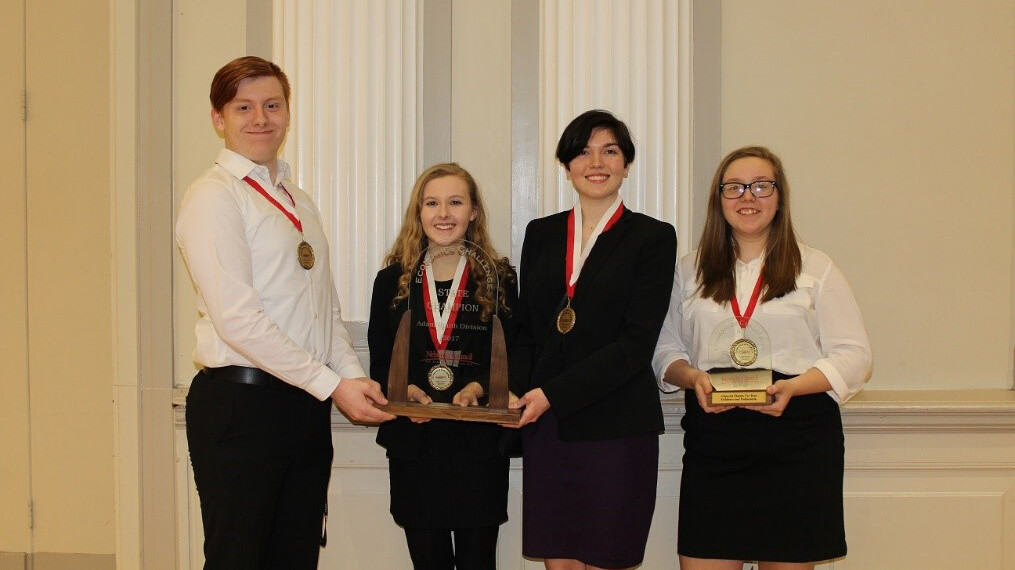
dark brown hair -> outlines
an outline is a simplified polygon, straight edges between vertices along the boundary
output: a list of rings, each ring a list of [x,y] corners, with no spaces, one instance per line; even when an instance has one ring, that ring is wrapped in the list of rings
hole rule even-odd
[[[585,149],[595,130],[605,128],[612,132],[623,154],[625,167],[635,159],[635,147],[628,128],[626,124],[607,111],[601,110],[591,110],[583,113],[571,121],[564,130],[559,140],[556,150],[556,157],[565,168],[569,170],[569,163]]]
[[[210,99],[212,108],[221,113],[225,105],[235,98],[240,83],[244,79],[267,76],[276,77],[281,84],[287,107],[289,106],[290,92],[290,84],[288,78],[278,65],[259,57],[253,56],[245,56],[233,60],[218,70],[213,79],[210,90]]]
[[[777,189],[778,207],[770,227],[765,250],[762,273],[765,285],[762,302],[773,300],[796,289],[796,277],[800,274],[802,264],[800,252],[790,215],[790,187],[780,159],[766,147],[748,146],[732,151],[720,163],[714,175],[710,189],[706,220],[697,255],[697,277],[701,287],[701,296],[722,304],[731,300],[736,293],[735,268],[737,248],[732,229],[723,214],[720,188],[726,171],[732,162],[745,157],[757,157],[769,162],[773,167]]]

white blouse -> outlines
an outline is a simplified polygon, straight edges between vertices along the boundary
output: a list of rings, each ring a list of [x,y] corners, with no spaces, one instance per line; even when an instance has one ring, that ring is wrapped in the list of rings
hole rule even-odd
[[[860,391],[870,376],[872,365],[871,347],[856,300],[844,276],[825,253],[801,243],[802,269],[793,292],[757,306],[749,325],[762,327],[770,340],[772,369],[794,377],[813,367],[824,373],[833,388],[827,394],[841,404]],[[723,305],[701,297],[696,277],[696,250],[682,258],[677,265],[669,308],[653,358],[653,366],[661,389],[668,393],[679,388],[662,380],[668,366],[678,360],[684,360],[699,370],[729,366],[728,357],[708,346],[714,330],[734,317],[729,302]],[[762,256],[747,263],[737,260],[735,271],[737,299],[741,310],[745,312],[762,265]]]

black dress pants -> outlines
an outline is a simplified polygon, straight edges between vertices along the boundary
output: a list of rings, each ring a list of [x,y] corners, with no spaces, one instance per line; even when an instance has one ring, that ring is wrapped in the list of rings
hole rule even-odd
[[[414,570],[494,570],[496,566],[496,547],[499,525],[487,527],[449,530],[441,529],[404,529]]]
[[[196,376],[188,394],[186,413],[188,442],[197,490],[200,499],[205,537],[205,570],[296,570],[317,568],[333,452],[330,425],[331,400],[322,402],[300,389],[290,386],[255,386],[214,379],[202,372]]]

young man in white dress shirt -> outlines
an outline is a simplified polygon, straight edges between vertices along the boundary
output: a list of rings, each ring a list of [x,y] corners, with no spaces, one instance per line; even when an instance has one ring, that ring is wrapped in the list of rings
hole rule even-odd
[[[326,496],[332,458],[330,415],[332,401],[352,420],[378,422],[394,418],[372,406],[386,401],[377,382],[366,378],[345,330],[329,262],[328,246],[315,205],[291,180],[289,166],[277,157],[289,126],[289,80],[276,64],[251,56],[235,59],[217,72],[211,85],[212,123],[226,142],[214,165],[191,184],[185,195],[176,227],[177,241],[197,292],[199,316],[194,360],[200,368],[187,396],[187,435],[204,524],[206,569],[316,569],[326,512]]]

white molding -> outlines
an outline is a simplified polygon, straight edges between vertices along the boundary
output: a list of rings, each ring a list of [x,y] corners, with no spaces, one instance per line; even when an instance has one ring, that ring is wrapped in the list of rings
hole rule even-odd
[[[927,433],[952,432],[1004,433],[1015,432],[1015,391],[992,389],[971,390],[867,390],[860,393],[843,407],[843,423],[845,432],[872,432],[887,433],[894,432]]]
[[[119,569],[143,569],[175,566],[176,527],[164,511],[174,508],[175,496],[171,477],[164,475],[173,470],[171,401],[172,369],[172,337],[171,242],[172,201],[168,184],[171,155],[171,115],[165,111],[171,106],[172,0],[110,0],[110,140],[112,268],[111,311],[112,329],[114,453],[116,564]]]
[[[906,404],[901,406],[895,398],[879,398],[876,391],[861,402],[848,402],[841,410],[845,433],[1015,433],[1015,399],[1012,392],[1003,390],[952,391],[952,400],[942,400],[941,391],[909,391],[912,401],[925,401],[922,405]],[[665,434],[681,434],[680,421],[685,411],[682,394],[662,396]],[[361,432],[372,427],[352,423],[335,410],[332,415],[332,432]],[[177,388],[174,400],[176,425],[183,426],[186,388]],[[978,397],[970,401],[971,392]],[[934,396],[930,401],[928,395]]]

